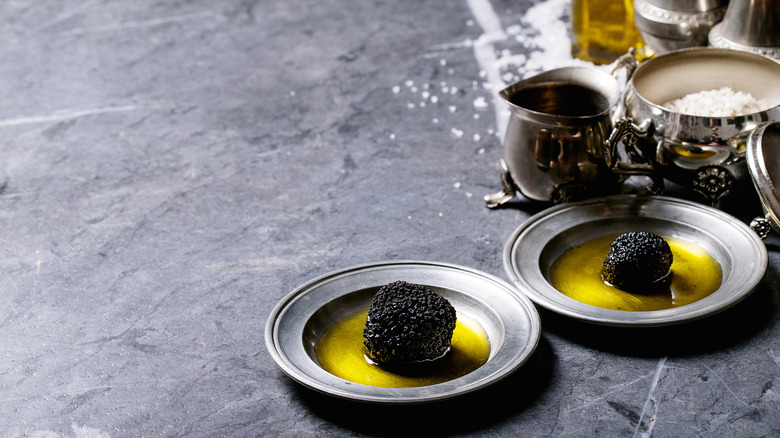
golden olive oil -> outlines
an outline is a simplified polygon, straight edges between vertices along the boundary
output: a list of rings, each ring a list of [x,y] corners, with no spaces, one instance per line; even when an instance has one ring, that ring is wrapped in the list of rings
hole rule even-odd
[[[636,49],[636,55],[639,60],[643,60],[653,56],[652,50],[647,47],[634,23],[633,15],[633,0],[572,0],[571,4],[570,27],[572,56],[599,64],[609,64],[632,48]]]
[[[692,303],[713,293],[719,288],[722,281],[722,272],[719,263],[706,251],[688,242],[677,239],[665,238],[671,248],[673,257],[671,282],[668,287],[649,293],[632,293],[621,290],[604,282],[601,275],[604,260],[612,242],[618,235],[612,235],[595,239],[568,250],[553,263],[550,272],[550,282],[557,290],[578,301],[598,307],[616,310],[633,311],[647,311],[667,309]]]
[[[337,376],[356,383],[378,387],[405,388],[425,386],[448,381],[472,372],[488,361],[490,354],[490,343],[486,332],[477,321],[458,313],[450,350],[444,357],[430,363],[409,365],[402,369],[388,369],[372,362],[364,355],[363,332],[368,311],[364,310],[338,321],[328,328],[316,345],[315,352],[318,363],[323,369]]]

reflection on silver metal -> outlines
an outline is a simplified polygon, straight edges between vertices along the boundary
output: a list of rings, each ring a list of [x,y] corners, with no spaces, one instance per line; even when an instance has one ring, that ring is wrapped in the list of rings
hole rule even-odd
[[[726,49],[708,48],[696,48],[683,50],[656,57],[639,65],[627,86],[625,97],[626,115],[638,123],[652,122],[653,135],[639,141],[648,156],[655,152],[657,166],[665,178],[692,189],[701,181],[700,171],[715,166],[725,170],[734,181],[734,188],[749,183],[745,161],[745,144],[750,131],[763,122],[780,119],[780,63],[756,54]],[[757,113],[728,117],[704,117],[674,112],[663,107],[665,103],[689,94],[723,87],[750,93],[755,97],[769,102],[771,107]],[[711,205],[716,205],[725,194],[707,198]]]
[[[713,27],[709,33],[708,39],[711,46],[752,52],[780,60],[780,1],[731,0],[726,11],[722,21]]]
[[[645,197],[623,195],[554,206],[530,218],[515,231],[505,245],[503,260],[506,273],[515,286],[537,304],[552,311],[580,320],[598,324],[620,326],[658,326],[675,324],[701,319],[731,307],[743,299],[757,288],[767,268],[768,256],[762,240],[746,225],[727,213],[698,203],[662,196]],[[631,231],[646,231],[691,242],[704,249],[714,256],[722,268],[723,278],[720,288],[711,295],[688,305],[658,311],[622,311],[599,308],[574,300],[556,290],[549,282],[549,271],[553,262],[568,249],[602,236],[624,233]]]
[[[511,112],[504,140],[505,160],[502,164],[502,192],[485,197],[486,206],[493,208],[511,200],[517,190],[532,201],[560,202],[618,193],[621,180],[632,174],[647,175],[649,160],[637,160],[639,152],[635,151],[630,162],[621,162],[616,150],[617,145],[606,143],[613,129],[613,119],[616,112],[622,112],[620,89],[616,76],[624,69],[629,78],[638,64],[631,51],[614,62],[611,75],[595,68],[583,67],[567,67],[548,71],[511,85],[498,94],[509,105]],[[605,154],[609,154],[610,165],[605,164]],[[611,168],[620,170],[612,173]]]
[[[707,11],[726,6],[729,0],[648,0],[649,3],[660,8],[672,11],[695,12]]]
[[[722,20],[728,1],[724,0],[693,1],[687,0],[634,0],[634,21],[646,44],[658,55],[681,49],[706,46],[708,41],[708,35],[713,26]]]
[[[449,399],[482,389],[501,380],[522,366],[529,358],[537,346],[542,331],[539,315],[531,302],[511,285],[501,279],[473,269],[448,264],[416,261],[400,261],[362,265],[337,271],[312,280],[297,288],[279,302],[267,320],[265,331],[266,345],[274,361],[290,378],[307,387],[336,397],[363,402],[386,404],[413,404]],[[438,384],[414,388],[383,388],[357,384],[332,375],[318,365],[314,349],[325,330],[335,322],[358,311],[367,310],[375,293],[382,286],[398,279],[428,286],[449,300],[456,310],[479,322],[488,334],[491,350],[489,360],[478,369],[462,377]]]
[[[709,35],[709,42],[712,47],[728,48],[729,49],[751,52],[780,61],[780,47],[762,47],[750,46],[736,43],[725,38],[720,32],[721,29],[717,26],[715,26]]]
[[[751,225],[763,238],[769,234],[769,229],[774,229],[780,233],[780,196],[776,185],[780,180],[780,122],[768,122],[758,127],[752,131],[748,140],[748,146],[747,160],[752,180],[761,201],[765,217],[755,219]]]

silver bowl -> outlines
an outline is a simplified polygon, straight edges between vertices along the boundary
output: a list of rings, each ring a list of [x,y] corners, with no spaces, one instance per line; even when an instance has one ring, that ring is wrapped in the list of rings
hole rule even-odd
[[[757,288],[767,268],[768,254],[763,242],[753,230],[733,216],[711,207],[689,201],[661,196],[645,197],[622,195],[559,205],[548,209],[530,218],[516,230],[506,244],[504,252],[504,265],[506,273],[515,286],[537,304],[556,313],[587,322],[612,326],[652,327],[684,323],[704,318],[730,308],[745,298]],[[650,311],[622,311],[595,307],[570,298],[553,287],[548,279],[551,264],[568,249],[599,237],[630,231],[648,231],[690,242],[706,250],[718,261],[722,270],[722,284],[714,293],[693,303],[669,309]]]
[[[268,318],[265,332],[266,346],[274,361],[290,378],[311,389],[343,399],[380,404],[415,404],[449,399],[476,391],[498,382],[519,368],[530,358],[540,339],[541,325],[538,313],[532,303],[505,281],[476,270],[449,264],[415,261],[404,261],[361,265],[337,271],[312,280],[297,288],[280,301]],[[442,383],[412,388],[386,388],[358,384],[330,374],[317,363],[315,352],[316,344],[327,328],[337,321],[358,311],[368,309],[375,293],[381,286],[398,280],[426,285],[449,300],[456,310],[479,322],[488,335],[491,351],[488,361],[479,368],[461,377]]]
[[[707,46],[709,31],[723,18],[729,0],[634,0],[634,21],[646,44],[658,55],[685,48]]]
[[[736,50],[713,48],[692,48],[661,55],[640,64],[628,84],[625,96],[625,115],[637,124],[648,123],[652,124],[652,135],[640,140],[644,147],[653,151],[645,154],[658,157],[656,165],[665,178],[703,194],[712,206],[717,206],[726,195],[751,187],[745,159],[746,141],[751,131],[762,123],[780,120],[780,63],[754,53]],[[745,92],[765,101],[770,107],[757,113],[723,117],[705,117],[675,112],[664,107],[665,103],[688,94],[723,87]]]

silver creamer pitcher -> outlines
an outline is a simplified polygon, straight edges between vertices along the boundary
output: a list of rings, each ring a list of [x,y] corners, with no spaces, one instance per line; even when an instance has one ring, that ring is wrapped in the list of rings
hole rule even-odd
[[[502,191],[485,197],[486,206],[493,208],[503,204],[514,198],[517,190],[529,199],[556,203],[615,193],[623,179],[632,174],[655,176],[653,166],[636,147],[636,136],[647,133],[642,127],[633,126],[629,120],[625,129],[615,129],[614,116],[620,113],[621,91],[616,77],[621,68],[627,68],[629,78],[637,64],[633,56],[627,56],[616,62],[612,74],[591,67],[566,67],[544,72],[509,86],[498,94],[509,105],[511,113],[504,139],[505,160],[501,160],[502,174]],[[621,139],[626,148],[621,155],[629,161],[621,160],[616,146]]]

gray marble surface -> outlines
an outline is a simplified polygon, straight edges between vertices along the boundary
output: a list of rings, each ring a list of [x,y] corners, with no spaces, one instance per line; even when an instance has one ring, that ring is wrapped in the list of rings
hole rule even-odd
[[[0,437],[356,436],[373,435],[547,436],[760,437],[780,434],[780,328],[778,324],[778,239],[769,238],[770,270],[758,291],[738,307],[701,323],[661,330],[620,330],[587,326],[542,311],[543,337],[531,361],[501,385],[454,402],[413,408],[366,406],[334,400],[301,387],[282,374],[267,352],[263,332],[268,315],[279,300],[302,283],[333,270],[376,261],[414,259],[460,264],[505,278],[500,260],[504,242],[521,222],[544,207],[518,197],[508,209],[488,210],[481,197],[499,189],[497,162],[503,155],[500,137],[506,114],[493,97],[503,85],[569,60],[566,30],[567,0],[467,0],[434,2],[365,0],[139,0],[10,0],[0,3],[0,222],[3,232],[0,238]],[[735,211],[748,217],[759,208],[753,201]]]

